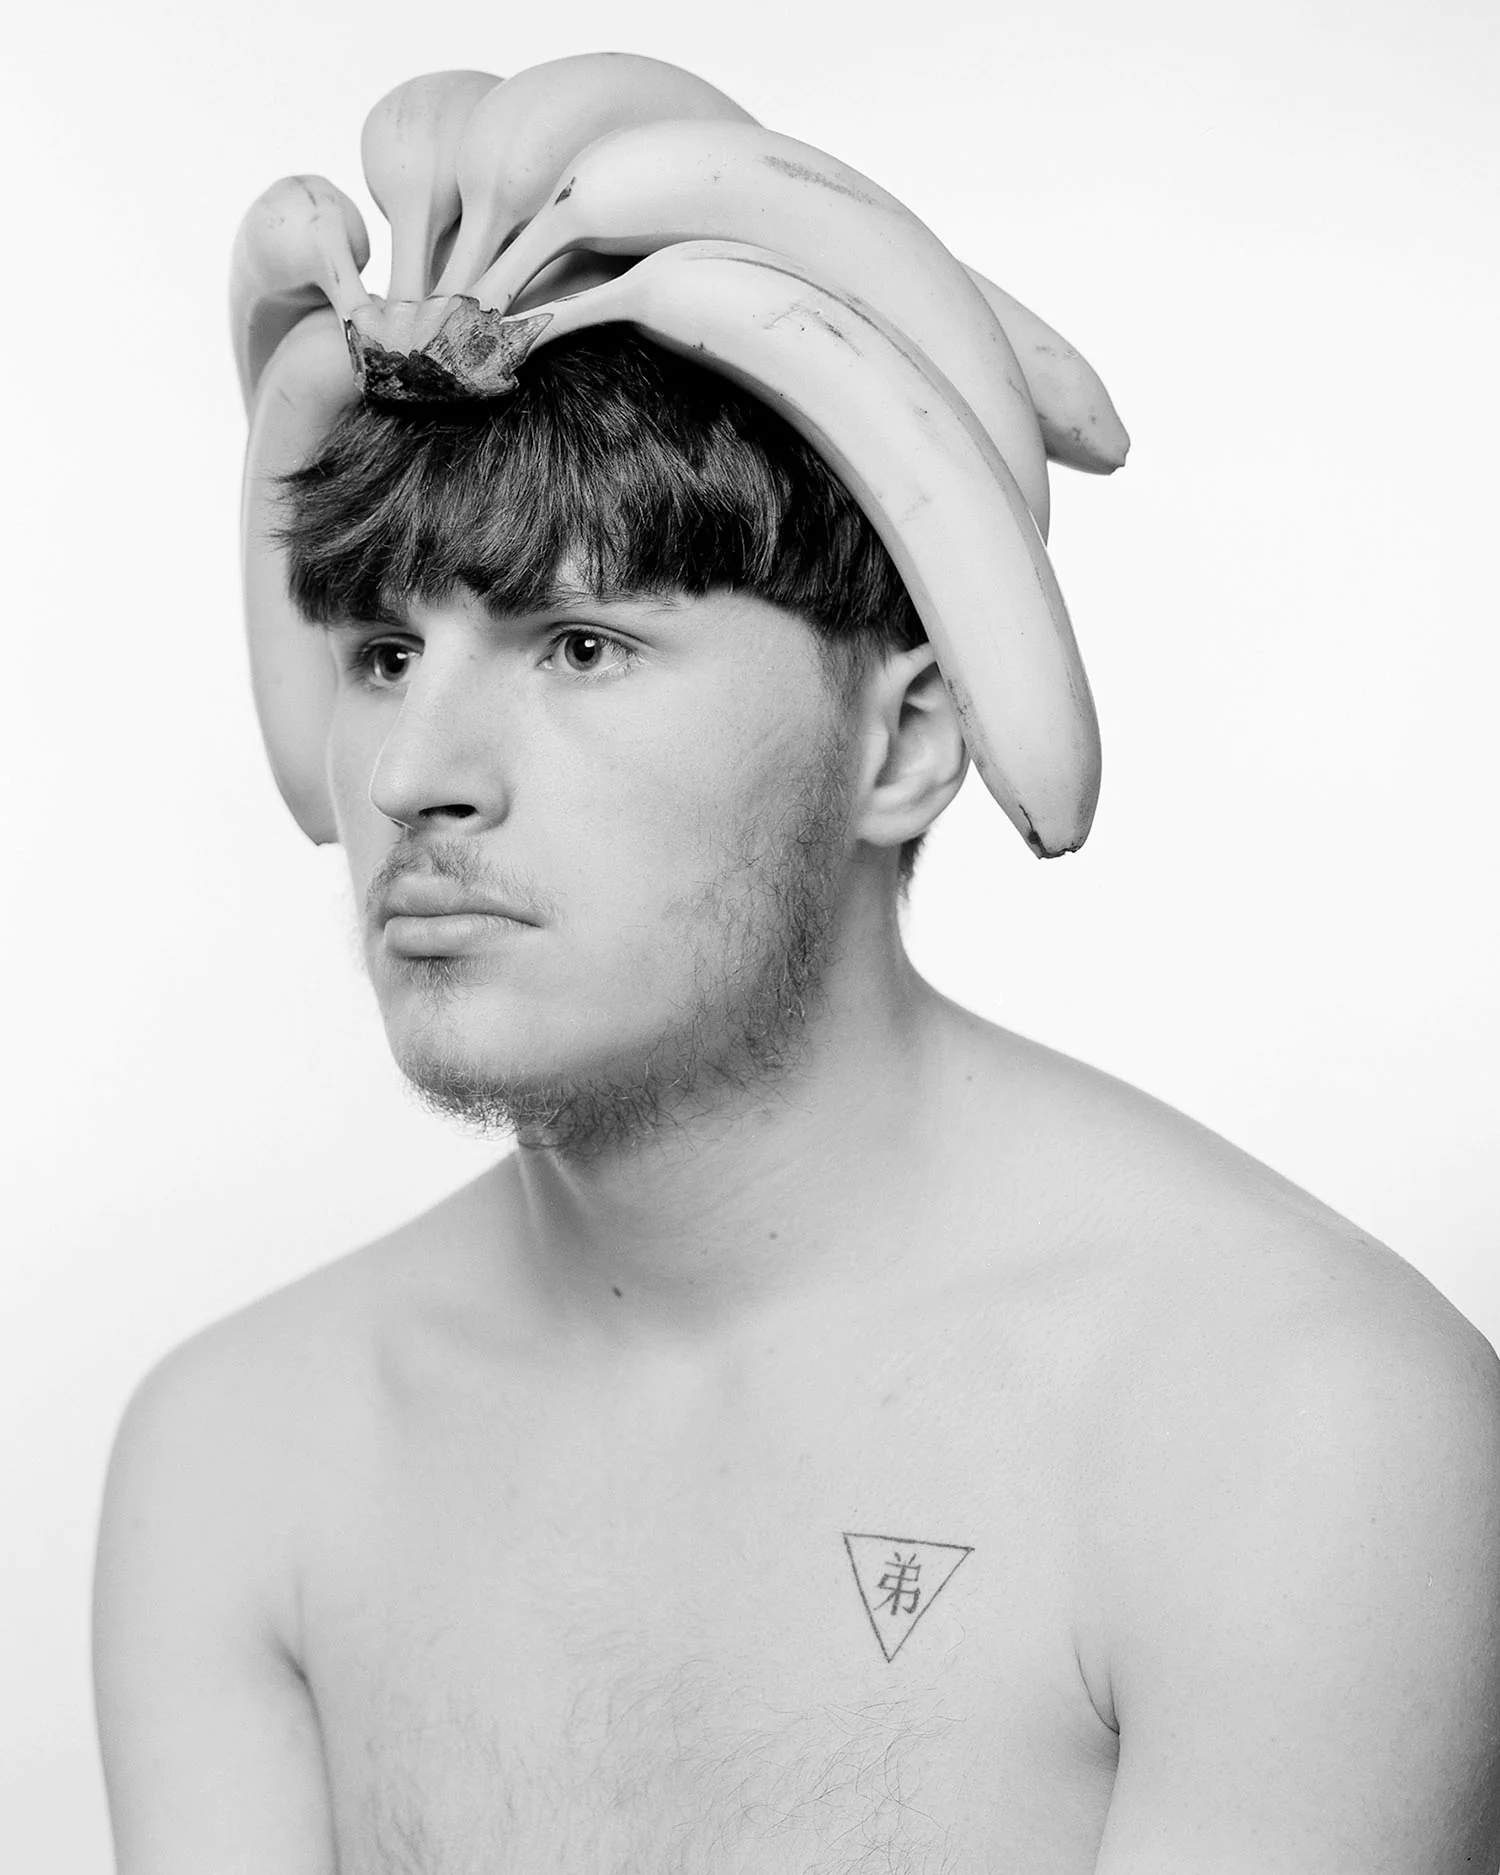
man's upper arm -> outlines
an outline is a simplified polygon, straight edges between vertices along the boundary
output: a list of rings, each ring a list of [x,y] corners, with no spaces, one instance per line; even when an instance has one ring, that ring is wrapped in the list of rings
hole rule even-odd
[[[1203,1402],[1181,1401],[1181,1439],[1153,1475],[1148,1516],[1107,1560],[1110,1672],[1120,1736],[1119,1769],[1097,1867],[1099,1875],[1493,1875],[1500,1866],[1500,1366],[1485,1339],[1435,1300],[1431,1309],[1360,1310],[1297,1329]]]
[[[167,1357],[135,1391],[117,1435],[106,1486],[95,1578],[94,1663],[98,1724],[120,1875],[332,1875],[336,1866],[318,1729],[305,1685],[277,1636],[272,1604],[274,1540],[266,1516],[274,1501],[272,1454],[257,1455],[242,1361],[236,1360],[234,1329],[210,1330]]]

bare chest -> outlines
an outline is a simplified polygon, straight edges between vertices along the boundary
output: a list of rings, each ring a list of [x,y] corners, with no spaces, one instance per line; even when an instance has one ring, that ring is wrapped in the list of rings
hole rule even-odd
[[[637,1875],[848,1875],[1092,1870],[1113,1778],[1115,1739],[1093,1707],[1079,1666],[1081,1461],[1067,1370],[1042,1378],[1033,1355],[950,1325],[949,1332],[740,1371],[642,1398],[521,1386],[482,1396],[428,1386],[416,1372],[391,1389],[307,1553],[305,1668],[322,1723],[344,1875]]]

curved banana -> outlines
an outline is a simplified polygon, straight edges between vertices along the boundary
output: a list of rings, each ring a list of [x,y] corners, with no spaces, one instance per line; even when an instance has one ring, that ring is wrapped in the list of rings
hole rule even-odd
[[[517,73],[485,98],[470,118],[459,146],[457,169],[462,211],[458,236],[434,292],[441,297],[466,290],[519,228],[546,200],[561,170],[581,148],[612,128],[667,118],[711,118],[753,123],[748,113],[707,81],[673,64],[628,53],[590,53],[543,62]]]
[[[360,142],[361,160],[369,191],[391,226],[391,264],[388,301],[420,301],[429,290],[435,245],[460,214],[456,167],[457,151],[465,124],[483,96],[502,82],[498,75],[474,70],[451,70],[422,74],[393,87],[372,108],[364,120]]]
[[[1061,593],[1035,521],[1004,458],[950,383],[909,339],[876,310],[777,253],[737,243],[700,240],[663,247],[609,283],[518,316],[503,316],[462,298],[421,360],[382,358],[351,338],[357,369],[370,394],[419,395],[492,396],[513,387],[516,369],[535,347],[595,324],[627,321],[662,345],[728,377],[770,405],[809,442],[862,507],[888,550],[928,633],[973,759],[989,792],[1039,855],[1054,856],[1082,845],[1097,801],[1101,755],[1094,707]]]
[[[359,277],[371,254],[368,235],[358,206],[331,182],[321,176],[303,175],[280,178],[259,196],[243,217],[234,242],[230,272],[231,339],[244,402],[249,411],[260,375],[286,334],[311,311],[331,303],[343,320],[371,301]]]
[[[919,217],[873,181],[819,149],[749,122],[667,121],[630,126],[599,137],[562,169],[549,200],[468,291],[481,304],[504,312],[540,268],[570,250],[644,256],[672,244],[706,238],[753,243],[775,251],[872,306],[910,338],[954,386],[994,441],[1019,485],[1044,540],[1050,523],[1046,452],[1027,381],[1003,328],[964,267]]]
[[[338,839],[326,779],[327,742],[336,686],[336,671],[327,635],[307,622],[294,605],[287,588],[285,551],[269,535],[281,518],[274,505],[275,478],[308,462],[343,409],[359,399],[343,323],[327,305],[300,320],[282,339],[262,375],[251,418],[243,485],[241,518],[242,584],[253,692],[265,746],[281,796],[308,837],[321,845]]]
[[[1037,413],[1048,458],[1084,472],[1109,474],[1124,464],[1131,441],[1097,372],[1077,350],[1041,318],[971,266],[967,271],[1006,331],[1022,369]]]

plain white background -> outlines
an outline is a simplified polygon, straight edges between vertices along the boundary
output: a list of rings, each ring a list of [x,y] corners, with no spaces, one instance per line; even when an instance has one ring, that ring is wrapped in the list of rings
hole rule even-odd
[[[1107,480],[1055,470],[1052,551],[1095,688],[1106,747],[1103,803],[1081,855],[1037,863],[972,776],[920,865],[907,927],[914,960],[950,996],[1150,1089],[1268,1161],[1401,1252],[1490,1336],[1500,1338],[1495,806],[1497,314],[1497,26],[1487,0],[1259,0],[1253,8],[1079,0],[1067,5],[714,7],[671,0],[534,9],[295,0],[69,5],[34,8],[8,63],[3,384],[8,673],[4,709],[5,1250],[1,1320],[0,1842],[30,1875],[108,1867],[87,1680],[87,1599],[98,1488],[117,1413],[145,1367],[192,1329],[423,1208],[492,1155],[420,1114],[400,1091],[356,960],[339,853],[307,846],[273,792],[251,709],[238,618],[237,503],[243,428],[225,330],[226,256],[244,206],[279,174],[321,171],[362,200],[385,255],[357,165],[363,113],[402,77],[454,65],[508,72],[573,50],[636,49],[698,69],[771,125],[835,152],[901,195],[960,253],[1058,326],[1101,370],[1135,442],[1127,469]]]

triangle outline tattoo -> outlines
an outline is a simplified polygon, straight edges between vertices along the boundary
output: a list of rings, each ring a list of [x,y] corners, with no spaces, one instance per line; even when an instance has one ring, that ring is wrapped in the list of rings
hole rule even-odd
[[[891,1662],[928,1608],[972,1550],[973,1546],[863,1532],[841,1532],[863,1606],[887,1663]],[[920,1580],[923,1570],[933,1564],[925,1582]]]

